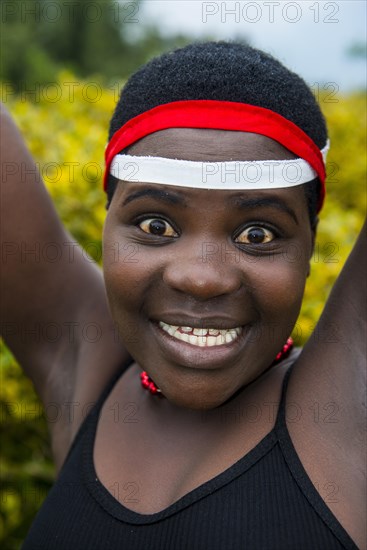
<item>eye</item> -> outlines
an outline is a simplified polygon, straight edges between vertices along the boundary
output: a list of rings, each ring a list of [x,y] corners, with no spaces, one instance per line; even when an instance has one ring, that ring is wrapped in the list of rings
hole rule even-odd
[[[275,237],[273,232],[263,227],[259,226],[251,226],[242,231],[236,239],[236,242],[247,244],[264,244],[272,241]]]
[[[177,237],[178,235],[171,225],[166,221],[162,219],[158,218],[149,218],[139,222],[138,226],[146,233],[158,236],[169,237]]]

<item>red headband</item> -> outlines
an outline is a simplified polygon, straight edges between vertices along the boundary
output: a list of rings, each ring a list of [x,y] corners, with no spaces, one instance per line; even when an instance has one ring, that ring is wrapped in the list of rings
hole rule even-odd
[[[325,192],[325,181],[326,175],[324,162],[321,152],[311,138],[296,125],[282,116],[268,109],[251,105],[235,102],[211,100],[183,100],[157,106],[131,119],[118,130],[112,137],[105,151],[105,158],[106,168],[104,178],[104,190],[106,190],[112,160],[119,152],[144,137],[157,131],[172,128],[196,128],[217,129],[233,131],[251,132],[263,135],[276,141],[293,153],[308,162],[317,174],[321,183],[321,190],[318,210],[322,208]]]

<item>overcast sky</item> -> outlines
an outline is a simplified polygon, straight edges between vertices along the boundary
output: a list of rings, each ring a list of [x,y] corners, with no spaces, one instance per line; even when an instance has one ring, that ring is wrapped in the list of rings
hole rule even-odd
[[[366,61],[362,58],[353,58],[346,53],[349,47],[356,43],[366,43],[366,0],[328,1],[307,1],[289,2],[285,0],[252,2],[220,1],[214,2],[194,0],[146,0],[139,13],[139,20],[144,23],[155,22],[165,34],[181,32],[198,39],[211,35],[215,39],[234,39],[238,37],[247,38],[253,46],[258,47],[272,54],[293,70],[301,75],[311,86],[318,82],[321,87],[326,84],[330,93],[335,89],[347,91],[366,86]]]

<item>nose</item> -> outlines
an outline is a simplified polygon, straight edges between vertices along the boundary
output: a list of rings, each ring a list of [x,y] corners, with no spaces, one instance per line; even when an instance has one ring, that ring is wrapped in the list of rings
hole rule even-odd
[[[212,245],[208,252],[201,244],[180,250],[166,265],[163,274],[163,279],[166,284],[172,288],[192,296],[200,300],[205,300],[223,295],[228,295],[237,291],[242,286],[242,280],[241,275],[233,255],[227,253],[223,254],[223,246],[217,245]]]

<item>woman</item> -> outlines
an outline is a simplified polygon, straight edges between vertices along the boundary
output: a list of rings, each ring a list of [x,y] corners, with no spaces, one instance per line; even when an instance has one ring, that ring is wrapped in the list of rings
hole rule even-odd
[[[240,44],[208,43],[192,45],[155,59],[133,75],[123,91],[112,119],[106,157],[106,184],[108,211],[104,232],[104,279],[79,256],[60,273],[55,273],[51,265],[25,265],[20,275],[15,259],[8,275],[13,290],[6,297],[6,318],[27,324],[30,319],[85,322],[97,320],[105,329],[97,351],[86,342],[23,345],[13,335],[7,342],[31,378],[44,402],[78,403],[72,422],[51,426],[54,454],[60,473],[24,544],[24,548],[220,549],[308,549],[365,548],[364,509],[363,397],[365,388],[362,277],[366,267],[361,235],[332,292],[316,329],[303,351],[292,350],[288,338],[299,313],[324,192],[325,160],[328,144],[325,122],[314,98],[302,80],[265,53]],[[61,228],[43,186],[16,180],[17,186],[6,190],[6,199],[14,215],[6,238],[16,240],[26,230],[40,241],[64,242],[69,238]],[[9,134],[9,160],[27,155],[15,128],[4,115]],[[316,401],[320,406],[335,404],[331,422],[316,423],[310,405]],[[113,320],[117,325],[125,348],[113,340]],[[97,400],[86,419],[81,412]],[[328,338],[329,331],[337,328],[337,338]],[[25,202],[18,205],[19,190]]]

